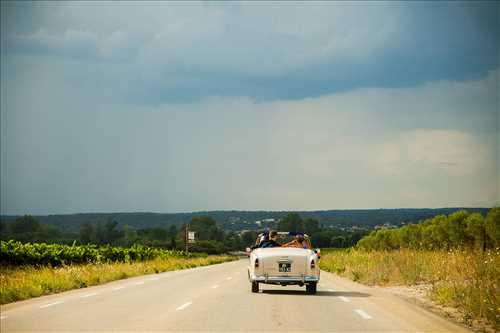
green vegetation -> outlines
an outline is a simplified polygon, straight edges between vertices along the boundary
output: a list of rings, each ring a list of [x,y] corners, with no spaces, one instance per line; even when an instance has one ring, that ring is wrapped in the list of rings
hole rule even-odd
[[[427,284],[430,288],[430,298],[443,305],[455,307],[461,310],[466,322],[476,319],[486,320],[494,326],[496,330],[500,330],[500,251],[496,249],[488,249],[484,252],[467,250],[415,250],[411,249],[368,251],[357,249],[323,251],[320,263],[321,269],[339,274],[359,282],[371,285],[408,285]]]
[[[410,222],[416,223],[424,219],[429,219],[437,213],[451,214],[457,212],[456,208],[441,209],[356,210],[303,212],[299,213],[226,211],[204,212],[202,217],[195,213],[177,214],[129,213],[105,214],[86,214],[12,217],[2,216],[0,223],[0,240],[17,240],[23,242],[39,242],[65,244],[90,244],[129,247],[136,243],[147,246],[181,250],[185,248],[184,239],[185,224],[190,224],[190,229],[197,232],[197,241],[192,250],[214,254],[242,250],[254,242],[258,232],[266,228],[293,231],[304,231],[312,237],[313,245],[320,248],[329,247],[343,248],[352,246],[376,225],[398,226]],[[469,233],[479,234],[481,230],[481,214],[486,213],[488,209],[472,209]],[[392,240],[385,245],[389,248],[395,247]],[[382,238],[387,237],[383,230],[377,237]],[[407,229],[415,228],[413,224],[408,224]],[[261,222],[259,227],[255,222],[258,218]],[[413,243],[418,244],[419,240],[414,238]],[[438,237],[434,243],[441,244]]]
[[[78,235],[84,223],[96,226],[100,224],[104,226],[108,221],[116,221],[121,231],[126,226],[133,230],[160,228],[168,231],[172,225],[180,231],[185,223],[198,216],[205,216],[217,221],[219,227],[226,231],[230,231],[255,230],[266,227],[275,228],[274,223],[265,220],[270,219],[279,220],[285,217],[289,212],[283,211],[208,211],[206,212],[180,213],[93,213],[37,216],[33,217],[43,226],[50,226],[67,234]],[[402,222],[413,223],[441,214],[450,214],[462,208],[441,208],[439,209],[373,209],[302,211],[295,212],[305,219],[309,218],[318,220],[323,227],[349,228],[355,226],[371,229],[377,225],[386,223],[399,226]],[[19,216],[5,216],[0,216],[0,220],[7,225],[21,217]],[[471,208],[466,210],[483,214],[489,209],[481,208]],[[0,232],[8,232],[8,230],[2,231],[2,223],[0,223]],[[44,239],[28,241],[44,241],[49,238]],[[258,226],[254,221],[262,221]]]
[[[369,250],[386,250],[407,248],[412,249],[423,249],[432,250],[436,249],[473,248],[480,249],[484,251],[488,248],[496,248],[500,247],[500,208],[491,208],[485,219],[480,213],[469,213],[464,210],[458,211],[449,215],[438,215],[419,224],[412,224],[396,229],[383,229],[374,231],[367,236],[360,240],[357,246],[362,249]]]
[[[27,215],[18,218],[13,221],[0,224],[0,239],[4,241],[16,240],[22,242],[63,244],[72,245],[73,251],[77,251],[74,245],[84,245],[93,244],[99,246],[109,245],[128,248],[138,244],[149,247],[177,250],[185,250],[185,225],[178,227],[171,225],[167,227],[158,227],[135,229],[127,225],[121,227],[116,220],[109,220],[105,222],[84,222],[77,233],[61,230],[53,226],[41,223],[32,216]],[[196,243],[190,245],[190,251],[211,254],[218,254],[243,250],[254,243],[259,231],[255,230],[247,230],[242,232],[224,231],[214,219],[208,216],[193,216],[189,222],[189,230],[196,232]],[[322,227],[317,220],[310,218],[302,219],[297,213],[287,213],[279,222],[273,221],[266,222],[262,225],[272,229],[278,229],[286,231],[303,231],[312,236],[313,245],[317,247],[347,247],[352,246],[366,234],[365,230],[348,231],[330,227]],[[91,248],[87,248],[84,252],[96,252]]]
[[[151,260],[130,263],[122,262],[91,264],[82,264],[66,265],[54,268],[47,266],[23,266],[19,267],[5,266],[0,266],[0,303],[3,304],[48,294],[105,283],[111,281],[147,274],[151,274],[174,270],[214,264],[235,260],[237,257],[225,256],[191,257],[162,256]]]
[[[134,245],[128,248],[121,247],[88,245],[68,245],[37,243],[24,243],[12,241],[0,241],[0,303],[6,303],[52,293],[104,283],[110,281],[139,275],[220,263],[236,259],[230,256],[209,256],[205,253],[196,253]]]
[[[461,210],[448,215],[439,215],[426,220],[419,224],[410,224],[397,229],[382,229],[374,231],[359,241],[356,249],[340,250],[328,249],[322,251],[321,268],[363,283],[385,285],[410,285],[425,284],[430,286],[430,297],[438,303],[459,308],[464,315],[464,320],[483,319],[492,324],[496,330],[500,329],[500,208],[492,208],[485,217],[478,213],[471,213]]]
[[[107,245],[106,251],[109,252],[109,246],[120,247],[134,247],[134,249],[121,251],[128,252],[132,251],[140,256],[145,251],[154,252],[157,256],[159,250],[140,248],[139,244],[146,247],[168,249],[178,252],[185,249],[185,224],[178,229],[174,224],[166,228],[156,227],[141,229],[135,229],[127,225],[120,227],[117,221],[109,220],[104,223],[98,222],[92,223],[88,221],[82,224],[78,233],[60,230],[54,226],[42,224],[32,216],[26,215],[13,221],[0,224],[1,228],[1,240],[6,241],[16,240],[22,242],[62,244],[73,245],[72,250],[76,251],[75,244],[82,245],[94,244],[101,247]],[[234,232],[225,232],[217,226],[217,222],[209,217],[202,216],[193,218],[189,223],[189,230],[196,232],[197,242],[188,249],[193,252],[204,252],[208,254],[219,254],[231,251],[243,250],[247,244],[241,243],[245,238]],[[90,247],[85,252],[82,247],[78,250],[88,253],[95,252],[95,248]],[[251,236],[255,240],[256,234],[251,232]],[[130,253],[124,253],[125,256]]]
[[[315,247],[329,247],[344,248],[354,246],[367,232],[363,230],[353,231],[346,231],[335,228],[329,228],[322,227],[317,220],[310,218],[302,219],[300,215],[296,213],[289,213],[278,222],[277,230],[284,231],[305,232],[311,237],[312,245]]]
[[[11,240],[7,242],[3,241],[0,242],[0,263],[3,265],[49,265],[53,267],[70,264],[120,262],[129,262],[150,260],[157,258],[180,257],[187,258],[205,256],[207,254],[193,253],[187,253],[182,251],[148,247],[140,245],[134,245],[129,248],[107,246],[85,245],[72,245],[72,246],[56,244],[36,243],[23,243]]]

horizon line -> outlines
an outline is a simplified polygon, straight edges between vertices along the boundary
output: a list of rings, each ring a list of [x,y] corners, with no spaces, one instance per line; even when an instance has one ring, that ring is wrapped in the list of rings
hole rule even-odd
[[[297,210],[243,210],[237,209],[203,210],[192,211],[174,212],[135,211],[101,212],[87,212],[65,213],[35,214],[26,213],[24,214],[6,214],[0,213],[0,217],[15,216],[23,216],[27,215],[36,216],[46,216],[69,215],[84,215],[105,214],[109,215],[116,214],[152,214],[159,215],[190,214],[207,213],[230,212],[250,212],[257,213],[261,212],[272,213],[309,213],[335,211],[361,211],[392,210],[433,210],[456,209],[491,209],[498,206],[494,205],[490,207],[484,206],[461,206],[439,207],[432,208],[430,207],[409,207],[387,208],[358,208],[336,209]]]

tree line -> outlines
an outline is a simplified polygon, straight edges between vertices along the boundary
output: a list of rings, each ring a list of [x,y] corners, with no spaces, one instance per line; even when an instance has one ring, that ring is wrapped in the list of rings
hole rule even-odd
[[[278,222],[277,230],[282,231],[304,232],[310,236],[313,247],[326,248],[330,247],[339,248],[345,248],[353,246],[368,232],[363,230],[353,231],[347,231],[331,227],[323,227],[318,220],[311,218],[302,219],[298,213],[288,213],[285,217]]]
[[[113,219],[101,222],[86,222],[81,224],[78,232],[68,231],[63,231],[52,225],[41,223],[32,216],[26,215],[9,222],[4,221],[0,223],[0,235],[2,240],[15,240],[23,242],[41,243],[70,244],[76,243],[82,245],[90,244],[129,247],[135,244],[172,249],[185,249],[185,234],[186,226],[196,233],[196,242],[188,247],[190,251],[214,254],[242,250],[254,243],[260,231],[246,231],[240,232],[223,230],[215,219],[208,216],[193,216],[190,221],[179,226],[171,225],[166,227],[136,228],[127,225],[121,226]],[[314,247],[349,247],[354,245],[365,235],[366,231],[347,232],[337,228],[321,226],[317,219],[309,218],[302,219],[298,213],[290,213],[274,224],[273,228],[283,231],[299,231],[309,234]]]
[[[174,225],[178,227],[195,217],[206,216],[213,218],[224,231],[259,230],[267,224],[269,220],[277,221],[282,219],[290,212],[284,211],[206,211],[202,212],[178,213],[95,213],[62,214],[33,216],[43,225],[51,225],[66,233],[78,233],[82,225],[86,223],[104,223],[109,220],[116,221],[122,227],[126,225],[133,229],[141,229]],[[310,218],[318,220],[324,227],[349,228],[355,226],[371,229],[378,225],[385,224],[400,225],[404,223],[416,223],[440,214],[449,214],[465,208],[468,212],[476,212],[486,215],[489,208],[480,208],[454,207],[456,208],[420,209],[372,209],[340,210],[306,211],[296,211],[303,219]],[[20,216],[0,215],[0,221],[13,221]],[[259,227],[254,221],[262,221]]]
[[[479,213],[470,213],[464,210],[458,211],[448,215],[440,215],[427,219],[421,223],[417,224],[411,224],[395,229],[381,229],[372,232],[357,243],[357,247],[367,250],[388,250],[404,248],[434,250],[441,249],[466,248],[484,250],[488,248],[496,248],[500,247],[500,207],[490,209],[486,216]]]

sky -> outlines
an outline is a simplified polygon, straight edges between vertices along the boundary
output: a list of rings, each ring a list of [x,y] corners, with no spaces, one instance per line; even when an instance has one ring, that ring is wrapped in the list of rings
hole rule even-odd
[[[499,204],[500,96],[500,4],[496,2],[205,2],[1,2],[0,89],[0,214],[48,214],[94,212],[179,212],[209,210],[300,210],[423,207],[490,207]]]

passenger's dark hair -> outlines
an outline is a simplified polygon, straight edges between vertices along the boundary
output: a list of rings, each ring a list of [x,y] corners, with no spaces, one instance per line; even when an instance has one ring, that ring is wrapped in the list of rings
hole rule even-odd
[[[270,232],[269,237],[272,238],[277,236],[278,235],[277,231],[274,231],[274,230]]]

